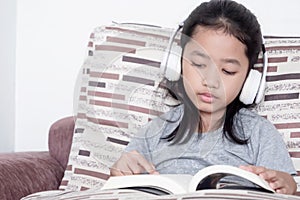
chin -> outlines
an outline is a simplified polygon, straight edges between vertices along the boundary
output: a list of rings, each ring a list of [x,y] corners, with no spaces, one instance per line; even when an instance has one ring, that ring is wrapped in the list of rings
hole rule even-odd
[[[214,112],[214,109],[212,107],[208,108],[210,107],[205,107],[201,106],[200,108],[198,105],[197,109],[198,109],[200,113],[210,113]]]
[[[203,105],[203,104],[199,106],[196,106],[200,113],[216,113],[222,111],[222,112],[226,110],[226,105],[225,107],[223,106],[218,106],[210,104],[211,105]]]

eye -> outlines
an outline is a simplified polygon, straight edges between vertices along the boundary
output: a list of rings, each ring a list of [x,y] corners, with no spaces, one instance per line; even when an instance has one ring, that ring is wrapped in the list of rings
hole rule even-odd
[[[191,60],[191,65],[197,67],[198,68],[202,68],[206,66],[205,64],[200,63],[196,63],[192,61]]]
[[[231,75],[235,75],[237,73],[234,71],[229,71],[225,69],[223,69],[221,70],[225,73],[223,74]]]

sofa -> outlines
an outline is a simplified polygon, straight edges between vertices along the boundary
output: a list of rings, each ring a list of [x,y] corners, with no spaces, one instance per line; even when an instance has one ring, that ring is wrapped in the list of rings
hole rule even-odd
[[[75,116],[66,117],[59,120],[52,125],[49,131],[49,152],[21,152],[0,154],[0,199],[16,200],[31,194],[27,199],[32,200],[36,198],[45,191],[49,198],[55,194],[50,191],[61,191],[61,199],[88,199],[99,199],[91,196],[95,192],[99,192],[109,177],[109,167],[117,160],[136,131],[152,119],[167,111],[171,106],[179,102],[166,95],[165,90],[158,87],[162,77],[161,64],[174,29],[135,24],[113,24],[96,27],[90,35],[87,47],[87,56],[83,63],[77,82],[76,95],[74,100],[76,105]],[[266,47],[269,57],[269,62],[266,77],[267,81],[264,100],[253,109],[273,123],[283,137],[296,169],[300,172],[300,94],[300,37],[283,37],[265,36]],[[179,42],[180,33],[174,39],[172,51],[176,54],[179,47]],[[262,72],[262,57],[260,57],[255,67]],[[118,200],[119,194],[106,193],[106,195],[113,196]],[[296,183],[300,183],[299,176],[295,176]],[[63,196],[72,193],[73,197]],[[132,196],[137,198],[138,194]],[[92,192],[88,194],[84,191]]]
[[[70,116],[61,119],[52,124],[49,131],[48,143],[49,151],[39,152],[26,152],[4,153],[0,153],[0,200],[18,200],[27,195],[38,192],[48,190],[54,190],[58,189],[65,170],[67,165],[69,152],[70,152],[74,127],[74,117]]]

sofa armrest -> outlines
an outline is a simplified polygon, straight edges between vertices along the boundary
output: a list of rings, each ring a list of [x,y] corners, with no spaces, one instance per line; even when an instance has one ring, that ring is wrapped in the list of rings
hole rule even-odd
[[[47,190],[51,190],[58,189],[60,183],[64,173],[64,169],[57,160],[52,157],[48,152],[20,152],[16,153],[0,153],[0,200],[19,200],[20,198],[36,192]]]
[[[72,116],[68,117],[66,117],[54,122],[50,128],[49,133],[49,137],[48,141],[49,151],[50,155],[54,157],[62,166],[65,169],[67,165],[72,142],[74,128],[75,126],[75,118]]]

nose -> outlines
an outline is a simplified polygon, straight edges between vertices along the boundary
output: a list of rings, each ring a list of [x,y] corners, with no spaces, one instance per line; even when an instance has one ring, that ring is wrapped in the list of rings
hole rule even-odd
[[[202,84],[207,87],[210,88],[219,88],[220,84],[220,79],[218,71],[216,68],[217,67],[210,67],[206,69],[202,76]]]

